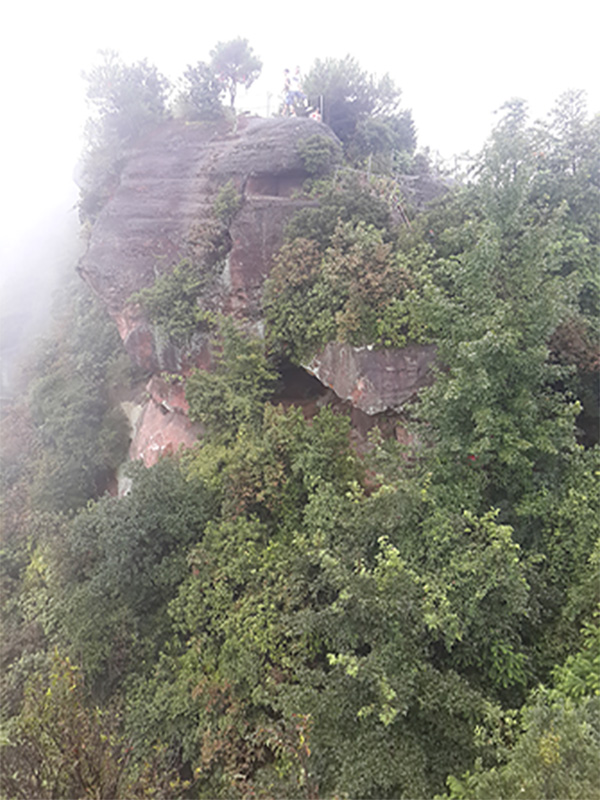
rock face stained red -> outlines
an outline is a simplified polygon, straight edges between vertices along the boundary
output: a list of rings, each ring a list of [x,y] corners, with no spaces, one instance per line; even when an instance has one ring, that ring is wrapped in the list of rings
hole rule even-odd
[[[108,307],[132,360],[153,376],[147,387],[148,398],[135,423],[129,456],[151,466],[162,455],[193,444],[200,429],[188,419],[183,383],[172,384],[157,375],[164,370],[184,377],[192,366],[208,369],[212,357],[205,337],[194,337],[191,350],[185,353],[162,341],[159,332],[145,317],[142,308],[131,299],[134,293],[150,285],[186,257],[197,258],[214,218],[213,205],[220,189],[231,180],[242,202],[227,230],[228,252],[215,289],[208,300],[213,309],[229,314],[260,329],[262,288],[273,258],[283,242],[285,226],[294,213],[314,201],[296,196],[308,175],[298,154],[298,142],[316,134],[336,139],[329,128],[311,119],[239,119],[235,131],[226,123],[187,123],[181,120],[165,122],[141,138],[129,153],[117,188],[97,218],[78,270]],[[432,381],[431,366],[436,352],[432,346],[410,346],[402,350],[379,351],[330,342],[306,367],[328,389],[305,403],[307,414],[326,401],[348,406],[356,436],[362,441],[373,424],[394,425],[393,415],[424,386]],[[290,402],[303,402],[301,398],[290,398]]]
[[[400,411],[403,405],[415,397],[419,390],[433,381],[432,368],[436,352],[435,345],[410,345],[404,348],[377,350],[367,347],[357,348],[347,344],[330,342],[306,367],[323,384],[330,387],[341,399],[350,401],[352,405],[371,416],[387,411]]]
[[[88,249],[80,261],[79,272],[101,298],[116,321],[128,352],[139,365],[151,371],[179,368],[172,355],[162,351],[154,330],[130,299],[132,294],[149,285],[189,254],[198,230],[211,216],[214,200],[220,188],[232,180],[243,201],[229,229],[231,246],[221,283],[219,304],[222,311],[251,320],[259,319],[261,286],[270,269],[272,257],[282,243],[285,224],[296,211],[310,201],[293,198],[308,176],[297,153],[297,142],[316,134],[335,138],[328,127],[306,118],[253,119],[240,117],[235,133],[223,124],[189,123],[179,120],[163,123],[138,141],[131,150],[121,176],[119,186],[100,213],[91,233]]]
[[[134,430],[129,455],[132,460],[142,459],[146,467],[153,466],[164,455],[175,453],[182,447],[191,447],[195,442],[200,432],[200,426],[191,422],[187,416],[188,406],[185,396],[183,382],[174,385],[154,375],[146,387],[149,397],[145,404]]]

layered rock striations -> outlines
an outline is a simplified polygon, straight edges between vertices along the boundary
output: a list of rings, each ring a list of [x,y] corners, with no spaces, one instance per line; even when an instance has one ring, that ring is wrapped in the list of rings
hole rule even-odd
[[[420,389],[432,382],[433,378],[432,368],[436,353],[435,345],[412,345],[399,349],[388,349],[376,350],[369,347],[353,347],[348,344],[330,342],[306,367],[322,384],[331,388],[340,399],[350,401],[353,407],[360,409],[370,416],[389,411],[400,412],[403,405],[414,398]]]
[[[106,304],[117,325],[128,352],[136,362],[148,370],[176,367],[162,351],[151,326],[130,299],[132,294],[151,284],[191,252],[199,229],[212,216],[212,207],[219,189],[231,180],[242,197],[241,207],[229,229],[231,244],[221,288],[220,310],[255,320],[260,315],[260,290],[274,254],[282,243],[284,227],[289,218],[308,201],[293,198],[308,176],[297,153],[297,142],[316,133],[333,138],[330,128],[310,119],[240,119],[237,131],[231,131],[223,124],[189,123],[179,120],[167,122],[144,136],[131,151],[120,178],[120,184],[97,218],[87,250],[79,265],[80,273]]]
[[[147,387],[146,402],[135,416],[130,456],[152,465],[161,454],[192,444],[199,431],[189,422],[182,384],[174,387],[157,376],[164,370],[185,375],[191,366],[208,367],[211,359],[205,341],[196,342],[190,358],[166,345],[131,296],[171,270],[183,258],[197,255],[198,237],[206,236],[218,191],[231,180],[242,202],[227,230],[228,251],[215,296],[210,297],[215,309],[261,327],[261,290],[275,254],[282,244],[286,222],[301,208],[315,201],[298,195],[308,175],[298,154],[298,142],[315,134],[335,138],[329,127],[309,119],[263,119],[239,118],[236,131],[224,123],[189,123],[180,120],[170,121],[147,133],[130,151],[116,190],[100,213],[92,229],[88,247],[78,266],[81,274],[108,307],[132,360],[153,376]],[[331,343],[306,367],[320,381],[325,399],[334,391],[341,402],[350,403],[356,432],[365,433],[375,415],[395,412],[423,386],[431,381],[432,347],[379,351]]]

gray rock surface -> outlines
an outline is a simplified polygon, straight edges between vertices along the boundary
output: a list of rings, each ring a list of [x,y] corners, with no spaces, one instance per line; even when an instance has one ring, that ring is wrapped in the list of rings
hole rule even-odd
[[[374,350],[368,347],[355,348],[350,345],[330,342],[305,368],[323,384],[330,387],[340,399],[350,401],[352,405],[370,415],[388,411],[400,411],[404,404],[415,397],[419,390],[433,382],[432,368],[436,353],[435,345],[423,345],[413,344],[401,349]]]
[[[209,218],[216,193],[230,178],[242,196],[243,203],[229,230],[232,242],[221,302],[221,310],[254,320],[259,316],[261,285],[269,271],[272,257],[281,245],[285,223],[297,209],[308,202],[292,197],[308,176],[297,154],[297,142],[317,133],[333,138],[331,130],[318,122],[304,118],[253,119],[239,118],[237,131],[232,131],[223,123],[188,123],[176,120],[162,124],[141,138],[131,150],[116,190],[100,213],[93,227],[88,247],[79,264],[80,273],[106,304],[132,357],[149,370],[176,365],[160,364],[151,327],[129,300],[133,293],[152,284],[158,275],[168,271],[189,253],[194,233]]]

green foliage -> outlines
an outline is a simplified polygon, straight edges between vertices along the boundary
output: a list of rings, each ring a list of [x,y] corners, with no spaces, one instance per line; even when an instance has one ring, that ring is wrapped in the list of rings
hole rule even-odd
[[[223,115],[223,110],[220,99],[222,92],[222,86],[217,75],[210,65],[200,61],[194,66],[188,65],[183,75],[185,88],[183,94],[187,117],[196,120],[219,120]]]
[[[105,490],[107,482],[124,458],[128,442],[128,424],[122,412],[111,405],[109,377],[122,352],[122,346],[115,327],[86,287],[79,283],[64,293],[65,307],[58,318],[56,337],[39,356],[40,362],[39,375],[30,388],[30,406],[32,419],[38,429],[43,448],[32,478],[32,492],[36,502],[46,509],[65,510],[83,505],[89,498],[97,496]]]
[[[242,84],[248,89],[259,76],[262,68],[262,62],[254,53],[247,40],[239,37],[227,42],[220,42],[210,51],[211,60],[210,65],[223,87],[223,91],[229,91],[231,109],[234,108],[237,89],[237,85]]]
[[[418,492],[418,506],[391,487],[366,498],[360,487],[360,474],[349,459],[346,421],[324,411],[308,426],[299,414],[274,409],[265,415],[262,428],[253,437],[242,429],[228,449],[206,444],[187,459],[190,475],[218,476],[224,518],[208,525],[204,538],[190,553],[191,574],[170,609],[185,645],[184,653],[166,655],[161,674],[146,685],[145,706],[160,731],[153,707],[168,700],[169,730],[186,744],[185,757],[192,768],[201,767],[207,795],[231,797],[240,775],[255,788],[277,785],[270,766],[274,755],[280,781],[286,770],[283,751],[260,735],[279,716],[287,727],[295,714],[311,718],[311,753],[302,767],[306,781],[330,793],[360,791],[361,796],[426,796],[441,785],[452,764],[469,764],[471,726],[481,713],[481,696],[457,670],[489,688],[521,684],[523,656],[515,633],[527,607],[527,583],[510,530],[495,523],[493,516],[445,521],[425,493]],[[175,682],[193,692],[194,704],[181,707],[169,688]],[[296,794],[291,782],[279,790],[288,797]],[[148,731],[140,706],[136,726]],[[433,753],[428,745],[432,738],[445,744]]]
[[[309,175],[317,175],[322,176],[328,174],[341,159],[341,151],[338,144],[335,140],[320,134],[315,134],[312,136],[298,141],[296,148],[302,163]]]
[[[131,302],[139,302],[144,308],[150,319],[167,339],[180,346],[187,345],[196,331],[203,328],[210,330],[216,323],[215,315],[200,305],[200,298],[208,293],[213,287],[215,276],[209,269],[200,267],[188,259],[184,259],[173,268],[172,272],[166,273],[157,278],[153,285],[139,291],[131,297]]]
[[[600,702],[597,697],[576,705],[563,701],[550,704],[541,694],[525,707],[522,716],[523,729],[506,764],[483,771],[480,766],[472,773],[466,773],[460,781],[453,776],[448,779],[449,797],[455,800],[485,800],[492,797],[504,800],[521,797],[531,800],[545,800],[550,797],[586,800],[597,792],[597,778],[600,767]]]
[[[184,758],[201,766],[208,796],[231,796],[240,774],[255,787],[276,786],[272,758],[280,778],[288,767],[277,738],[261,739],[261,731],[272,729],[274,717],[287,727],[296,714],[311,720],[310,754],[303,763],[304,779],[327,793],[359,791],[361,796],[425,796],[442,782],[451,764],[468,764],[471,720],[480,713],[481,699],[463,678],[430,665],[427,654],[437,635],[437,614],[449,619],[452,607],[464,614],[453,593],[437,613],[433,579],[417,574],[418,555],[411,568],[388,542],[373,540],[381,526],[398,527],[397,515],[389,516],[389,494],[366,499],[348,466],[345,481],[341,480],[349,445],[343,443],[339,418],[323,411],[310,427],[297,414],[267,415],[262,433],[254,445],[245,438],[235,459],[216,466],[233,478],[227,489],[248,499],[251,479],[255,484],[251,504],[228,510],[225,519],[208,525],[204,538],[190,553],[191,574],[170,608],[185,645],[184,654],[168,654],[160,672],[146,687],[145,705],[157,735],[160,729],[154,706],[167,700],[168,729],[186,744]],[[464,561],[465,584],[460,593],[474,611],[466,615],[472,625],[475,605],[487,606],[500,622],[504,612],[487,590],[477,591],[491,581],[500,594],[515,591],[510,575],[515,549],[509,545],[501,555],[497,539],[486,545],[491,563],[485,564],[463,533],[468,548]],[[181,707],[170,688],[175,682],[192,693],[193,703]],[[247,474],[245,487],[236,478],[245,453],[247,463],[264,468]],[[190,460],[190,470],[207,469],[202,449]],[[276,512],[286,507],[286,497],[293,500],[293,518]],[[434,754],[428,744],[432,736],[445,744]],[[286,796],[296,796],[293,781],[279,789]],[[148,732],[139,704],[136,726]],[[273,457],[282,465],[274,483]],[[439,552],[439,570],[445,567],[445,553]],[[251,449],[263,445],[256,461]],[[512,569],[519,587],[519,570]]]
[[[287,412],[267,405],[264,409],[262,419],[251,428],[244,422],[237,432],[235,439],[224,444],[222,429],[219,437],[212,436],[184,459],[189,475],[204,481],[219,494],[222,504],[222,513],[226,518],[244,514],[287,529],[299,523],[306,500],[322,482],[329,482],[341,491],[360,477],[361,471],[356,458],[351,455],[348,445],[348,419],[331,414],[324,408],[309,427],[298,409]]]
[[[593,621],[585,623],[581,631],[583,642],[580,650],[568,657],[564,664],[556,668],[553,675],[555,689],[551,691],[551,697],[558,698],[570,698],[576,701],[580,701],[586,697],[600,696],[600,626],[597,621],[600,613],[596,608]]]
[[[128,760],[125,747],[116,730],[116,718],[97,709],[88,710],[85,706],[80,675],[70,661],[55,654],[52,671],[46,684],[38,675],[29,684],[23,710],[4,735],[3,750],[2,790],[5,796],[24,798],[44,798],[93,796],[103,798],[115,798],[121,796],[125,768]]]
[[[323,250],[329,245],[336,228],[340,222],[365,223],[376,227],[384,231],[386,238],[391,238],[392,221],[389,204],[379,193],[374,182],[368,182],[352,171],[342,171],[339,175],[317,182],[311,193],[319,202],[318,207],[311,207],[303,209],[294,216],[286,228],[286,241],[302,238],[313,239]]]
[[[3,717],[17,714],[22,701],[25,680],[40,667],[45,651],[57,639],[59,626],[55,591],[49,587],[50,561],[44,542],[63,536],[68,517],[90,499],[104,492],[126,454],[129,437],[127,421],[114,402],[115,385],[127,386],[131,378],[129,364],[113,324],[87,288],[77,278],[57,290],[53,324],[48,336],[32,355],[29,367],[30,381],[27,394],[19,406],[3,417],[3,454],[7,468],[1,494],[3,526],[0,559],[3,586],[2,599],[3,641],[0,686]]]
[[[225,227],[229,227],[242,206],[242,198],[231,179],[220,188],[213,203],[213,213],[218,221]]]
[[[45,535],[57,535],[66,521],[61,515],[45,512],[32,512],[28,509],[22,517],[16,516],[5,495],[2,506],[3,520],[3,539],[0,557],[2,644],[0,667],[0,693],[2,722],[19,713],[23,701],[25,685],[32,675],[45,664],[47,648],[56,635],[58,627],[55,599],[48,585],[48,563],[42,547],[37,544]]]
[[[527,507],[563,474],[575,452],[574,419],[581,407],[560,389],[567,372],[549,359],[549,342],[562,320],[577,312],[576,288],[581,277],[574,263],[564,275],[564,252],[559,243],[564,235],[564,219],[560,209],[533,210],[530,198],[537,167],[527,155],[530,144],[521,107],[511,107],[484,156],[479,179],[472,192],[476,207],[469,209],[457,225],[444,229],[437,248],[441,255],[433,264],[430,278],[438,290],[423,299],[421,315],[426,317],[438,343],[440,360],[446,366],[433,387],[424,392],[420,416],[431,424],[430,432],[436,432],[436,451],[444,484],[453,472],[462,490],[470,491],[478,484],[483,504],[499,505],[514,523],[514,512],[523,518]],[[526,529],[522,520],[518,539],[525,541],[535,533]]]
[[[202,440],[181,459],[134,471],[131,494],[94,503],[71,519],[47,508],[74,509],[92,489],[54,503],[33,491],[44,512],[31,513],[29,484],[45,473],[67,475],[73,494],[85,451],[101,452],[106,468],[118,458],[111,436],[98,435],[119,366],[111,357],[112,340],[85,314],[64,311],[65,341],[48,346],[39,361],[44,370],[32,392],[34,425],[16,415],[2,484],[8,533],[0,558],[8,623],[1,689],[7,711],[8,796],[81,794],[126,796],[265,797],[431,797],[448,785],[451,798],[592,797],[598,773],[598,630],[600,513],[598,449],[583,450],[577,439],[578,394],[593,381],[597,325],[598,185],[597,121],[587,122],[582,97],[566,94],[549,121],[529,126],[523,103],[508,104],[468,183],[408,222],[400,178],[374,174],[411,165],[411,119],[358,101],[397,97],[367,78],[353,100],[345,93],[342,78],[361,78],[334,72],[348,123],[347,153],[370,166],[371,176],[345,170],[312,188],[318,203],[294,219],[266,287],[265,312],[271,349],[300,362],[329,340],[397,347],[418,339],[436,342],[439,367],[436,381],[405,414],[409,446],[372,435],[365,465],[350,445],[350,420],[342,412],[270,406],[276,375],[260,341],[243,335],[232,320],[221,321],[212,372],[194,372],[187,385],[190,414],[206,428]],[[240,198],[230,182],[218,192],[203,272],[179,264],[174,285],[156,283],[157,322],[191,336],[204,279],[221,258]],[[44,648],[55,642],[82,662],[87,685],[106,703],[102,712],[87,705],[77,673],[64,661],[49,680],[36,679],[20,703],[25,675],[40,670]],[[316,138],[300,145],[307,163],[323,168],[332,148]],[[124,755],[121,720],[111,709],[120,698],[131,754]],[[18,458],[19,439],[36,451],[34,463]],[[94,757],[68,759],[75,742]]]
[[[186,395],[190,408],[190,418],[202,422],[206,427],[208,435],[234,435],[241,426],[256,426],[262,417],[263,405],[274,389],[276,374],[265,358],[261,342],[244,335],[228,317],[220,322],[221,352],[216,353],[214,371],[194,370],[187,383]]]
[[[185,574],[185,549],[202,536],[204,526],[213,513],[214,505],[210,494],[201,483],[184,481],[177,463],[164,460],[151,469],[138,468],[133,474],[133,488],[127,496],[119,499],[107,497],[90,506],[76,517],[63,538],[49,542],[53,589],[59,602],[64,637],[96,689],[103,693],[111,692],[127,674],[146,670],[170,632],[165,608]]]
[[[314,242],[299,238],[283,247],[265,284],[264,311],[270,343],[296,363],[300,363],[329,341],[343,341],[357,346],[385,341],[404,344],[410,325],[408,321],[409,307],[404,301],[411,286],[411,279],[403,261],[393,254],[392,245],[385,242],[380,231],[363,223],[340,223],[322,258]],[[393,306],[394,314],[385,311]]]
[[[48,677],[38,673],[29,681],[23,711],[3,730],[1,744],[3,769],[0,775],[0,785],[3,795],[12,798],[57,798],[92,797],[113,800],[119,798],[176,797],[190,785],[182,781],[161,763],[157,755],[140,765],[133,765],[131,748],[122,733],[120,715],[115,709],[102,709],[87,705],[81,671],[66,657],[62,657],[55,651]]]
[[[369,157],[373,159],[372,163],[378,171],[391,172],[394,166],[394,158],[396,154],[412,154],[416,147],[416,133],[411,114],[407,111],[403,111],[391,117],[368,117],[358,123],[349,148],[349,157],[356,161],[363,161]]]
[[[357,61],[351,55],[341,59],[317,59],[306,76],[304,82],[304,89],[313,105],[318,106],[317,98],[323,97],[323,121],[330,126],[342,142],[346,144],[351,140],[359,122],[369,117],[390,116],[397,110],[400,93],[387,74],[378,80],[361,69]]]

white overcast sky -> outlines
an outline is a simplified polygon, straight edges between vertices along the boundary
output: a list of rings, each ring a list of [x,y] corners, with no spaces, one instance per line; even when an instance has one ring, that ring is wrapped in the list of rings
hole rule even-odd
[[[590,112],[600,112],[600,2],[596,0],[547,1],[421,0],[402,2],[307,0],[292,3],[267,0],[95,0],[7,0],[0,15],[0,259],[7,260],[19,239],[35,237],[37,220],[75,200],[71,176],[81,148],[81,131],[86,112],[81,71],[97,63],[99,48],[116,49],[127,63],[146,57],[171,79],[180,76],[186,65],[205,59],[216,42],[245,36],[263,61],[263,74],[248,98],[241,92],[240,101],[265,113],[268,93],[273,94],[272,111],[282,84],[282,70],[299,64],[304,72],[315,58],[355,56],[365,70],[380,75],[388,71],[403,91],[404,106],[412,110],[419,134],[419,145],[440,152],[445,158],[469,150],[476,153],[493,127],[495,109],[517,95],[528,100],[534,117],[546,114],[560,93],[569,87],[587,90]]]

